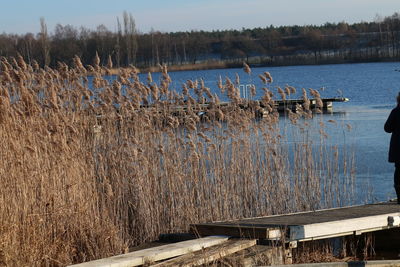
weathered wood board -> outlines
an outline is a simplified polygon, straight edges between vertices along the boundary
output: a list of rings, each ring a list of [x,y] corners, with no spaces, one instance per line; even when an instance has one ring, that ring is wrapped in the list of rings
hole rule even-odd
[[[129,267],[142,265],[146,263],[150,263],[175,257],[189,253],[201,250],[205,248],[224,243],[228,241],[229,237],[225,236],[210,236],[208,237],[202,238],[180,242],[152,248],[146,249],[102,259],[79,264],[71,265],[71,267]]]
[[[389,203],[382,203],[365,205],[331,209],[314,211],[283,215],[279,215],[222,222],[217,222],[191,225],[192,231],[200,236],[224,234],[234,236],[254,238],[273,239],[280,238],[279,233],[284,233],[287,240],[304,240],[324,238],[331,236],[337,236],[386,229],[397,226],[388,224],[388,216],[396,217],[400,216],[400,205],[388,202]]]
[[[220,245],[211,247],[204,250],[188,254],[154,265],[158,267],[167,267],[180,266],[182,267],[197,266],[209,263],[217,260],[237,252],[248,248],[256,245],[256,240],[252,239],[253,240],[230,240],[227,242]]]

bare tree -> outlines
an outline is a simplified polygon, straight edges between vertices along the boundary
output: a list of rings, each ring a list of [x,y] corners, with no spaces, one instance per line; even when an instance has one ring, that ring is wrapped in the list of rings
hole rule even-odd
[[[132,15],[133,14],[129,14],[129,23],[130,33],[131,45],[132,61],[135,65],[136,63],[136,56],[138,48],[137,35],[137,31],[135,21]]]
[[[115,52],[115,56],[118,69],[119,68],[121,63],[121,46],[120,41],[121,43],[122,35],[121,24],[119,19],[117,16],[117,33],[116,37]]]
[[[137,36],[137,32],[134,18],[133,18],[132,14],[128,14],[125,10],[123,13],[123,15],[124,37],[125,41],[126,51],[126,63],[127,65],[136,63],[136,54],[138,49]]]
[[[40,32],[40,40],[42,52],[42,61],[44,66],[48,66],[50,62],[50,43],[47,30],[47,26],[43,17],[41,17],[40,20],[41,31]]]

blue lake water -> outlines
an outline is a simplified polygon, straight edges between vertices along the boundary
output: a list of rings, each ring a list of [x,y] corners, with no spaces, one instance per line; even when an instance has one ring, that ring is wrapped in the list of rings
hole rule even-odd
[[[277,95],[275,87],[279,86],[283,87],[287,84],[296,87],[297,93],[290,98],[299,98],[301,94],[301,88],[307,88],[319,89],[321,97],[332,97],[343,96],[349,98],[350,102],[342,103],[334,103],[333,113],[317,116],[313,119],[316,123],[322,120],[326,122],[326,129],[329,142],[343,148],[345,146],[352,149],[355,153],[355,176],[358,184],[369,184],[368,188],[358,189],[359,198],[363,198],[362,194],[369,194],[373,201],[381,201],[396,197],[392,186],[394,166],[387,162],[387,154],[390,135],[383,131],[383,126],[390,111],[395,105],[395,98],[400,90],[400,72],[394,71],[400,68],[400,63],[366,63],[364,64],[348,64],[313,66],[301,66],[252,68],[252,75],[245,74],[242,69],[228,69],[197,71],[170,72],[174,87],[179,91],[183,83],[189,79],[204,79],[206,86],[216,93],[220,92],[216,85],[220,75],[224,81],[227,76],[234,82],[236,72],[240,77],[241,84],[247,84],[254,83],[258,89],[256,98],[260,98],[263,93],[261,89],[263,85],[257,76],[265,71],[270,72],[274,80],[269,87]],[[352,130],[344,132],[345,124],[352,125]],[[159,74],[153,74],[153,80],[159,79]],[[328,123],[327,120],[336,120],[336,124]],[[145,81],[145,74],[141,74],[141,79]],[[221,100],[226,100],[224,96],[220,95]]]

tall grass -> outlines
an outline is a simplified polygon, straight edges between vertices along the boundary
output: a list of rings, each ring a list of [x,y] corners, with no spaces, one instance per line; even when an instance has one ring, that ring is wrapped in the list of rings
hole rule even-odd
[[[109,68],[100,66],[97,56],[92,66],[83,66],[77,57],[73,68],[61,63],[57,69],[41,68],[35,63],[28,65],[19,57],[15,59],[1,59],[0,100],[0,263],[6,266],[59,266],[109,256],[127,251],[129,247],[153,240],[161,233],[187,231],[189,224],[217,220],[224,220],[314,209],[348,204],[352,201],[353,177],[351,170],[353,158],[324,141],[324,124],[318,129],[310,127],[308,122],[312,115],[307,105],[297,114],[288,111],[289,120],[282,124],[273,104],[272,91],[267,81],[272,82],[272,78],[266,74],[263,102],[270,114],[261,120],[254,120],[261,108],[257,102],[240,99],[236,83],[226,79],[217,86],[231,98],[229,106],[220,106],[218,97],[200,81],[186,81],[181,94],[170,88],[171,80],[166,68],[161,65],[162,79],[156,84],[149,73],[147,81],[140,81],[137,68],[122,69],[115,80],[106,80],[103,75],[110,72]],[[289,142],[284,128],[292,130],[295,142]],[[309,137],[316,131],[322,131],[318,139]],[[93,75],[93,81],[89,83],[87,76],[88,71]],[[210,101],[209,110],[199,104]],[[245,71],[251,76],[251,70],[245,65]],[[206,111],[201,117],[198,111]]]

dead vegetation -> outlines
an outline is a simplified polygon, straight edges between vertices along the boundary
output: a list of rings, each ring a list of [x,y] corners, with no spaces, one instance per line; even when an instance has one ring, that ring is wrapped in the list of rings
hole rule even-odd
[[[348,204],[352,201],[353,179],[351,155],[326,144],[325,125],[321,124],[319,130],[309,126],[310,111],[306,105],[297,113],[289,113],[290,119],[283,124],[274,108],[271,89],[272,76],[266,74],[263,102],[269,109],[269,115],[260,121],[254,119],[257,105],[247,111],[238,107],[244,100],[239,97],[236,83],[229,80],[219,82],[219,87],[231,98],[231,104],[220,108],[218,97],[200,81],[187,81],[181,94],[173,89],[166,67],[161,66],[162,80],[154,82],[149,73],[147,81],[140,81],[137,68],[121,69],[115,80],[105,77],[111,67],[100,66],[98,56],[92,66],[83,66],[77,57],[73,68],[61,63],[57,69],[41,68],[34,61],[30,66],[19,57],[15,59],[1,59],[0,86],[0,235],[0,262],[5,266],[60,266],[109,256],[125,252],[131,247],[156,239],[159,234],[186,231],[189,224],[195,223],[300,211]],[[197,111],[205,101],[212,103],[207,115],[200,117]],[[186,105],[188,109],[173,117],[170,111],[174,105]],[[290,143],[285,133],[289,128],[292,134]],[[318,139],[309,137],[320,130]],[[251,75],[249,66],[244,69]]]

